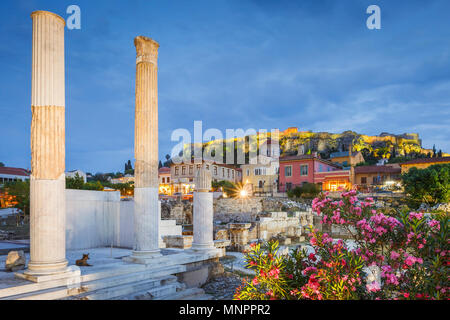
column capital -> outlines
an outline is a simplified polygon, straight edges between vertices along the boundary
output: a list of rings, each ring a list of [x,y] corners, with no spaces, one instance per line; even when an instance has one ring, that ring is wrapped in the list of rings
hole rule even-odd
[[[150,38],[143,36],[137,36],[134,40],[134,44],[136,48],[136,64],[142,62],[146,62],[153,63],[156,67],[157,63],[158,53],[159,44],[154,40]]]
[[[38,10],[33,12],[32,12],[30,16],[31,16],[32,20],[35,16],[39,16],[46,15],[55,18],[61,22],[62,22],[65,27],[65,20],[60,16],[52,12],[42,10]]]

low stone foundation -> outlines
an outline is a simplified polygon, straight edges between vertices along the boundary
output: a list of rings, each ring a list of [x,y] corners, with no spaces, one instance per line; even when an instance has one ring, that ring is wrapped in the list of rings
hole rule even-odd
[[[193,237],[194,236],[186,235],[168,235],[170,236],[165,236],[164,235],[163,240],[166,246],[166,248],[173,248],[188,249],[192,247]]]

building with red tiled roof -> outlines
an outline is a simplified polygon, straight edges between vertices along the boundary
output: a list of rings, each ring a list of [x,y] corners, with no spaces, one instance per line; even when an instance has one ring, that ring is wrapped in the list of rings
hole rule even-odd
[[[0,184],[4,184],[5,182],[9,182],[21,180],[23,181],[28,180],[31,172],[29,170],[21,168],[7,167],[0,167]]]
[[[350,170],[342,170],[341,166],[328,160],[322,159],[315,153],[311,154],[286,156],[279,158],[279,186],[278,188],[280,192],[285,192],[297,186],[301,186],[306,183],[311,183],[320,184],[323,190],[329,190],[333,191],[341,189],[347,189],[351,188]]]
[[[414,159],[400,164],[402,173],[408,172],[410,168],[415,167],[419,169],[424,169],[432,165],[450,163],[450,157],[437,157],[435,158],[424,158]]]

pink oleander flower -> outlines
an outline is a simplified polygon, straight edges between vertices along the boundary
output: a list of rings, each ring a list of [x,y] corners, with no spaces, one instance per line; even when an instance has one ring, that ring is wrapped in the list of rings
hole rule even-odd
[[[400,254],[396,253],[398,252],[392,251],[390,256],[392,260],[397,260],[400,256]]]
[[[371,283],[366,285],[367,290],[370,292],[376,292],[380,290],[381,290],[380,284],[375,281]]]

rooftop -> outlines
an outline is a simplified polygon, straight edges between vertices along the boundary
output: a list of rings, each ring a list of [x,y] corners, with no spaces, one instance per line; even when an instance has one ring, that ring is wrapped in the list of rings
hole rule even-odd
[[[29,170],[21,168],[5,167],[0,167],[0,174],[4,174],[20,176],[29,176],[31,172]]]
[[[355,167],[355,172],[356,174],[361,173],[400,173],[401,171],[400,167],[394,166],[388,166],[384,165],[382,166],[372,165],[370,166],[359,166]]]
[[[279,158],[279,162],[281,163],[281,162],[305,160],[316,160],[337,168],[341,168],[341,166],[326,159],[322,159],[315,155],[311,154],[308,154],[304,155],[298,155],[284,156]]]
[[[437,157],[435,158],[423,158],[415,159],[399,164],[402,165],[406,165],[415,164],[426,163],[445,162],[450,162],[450,157]]]

